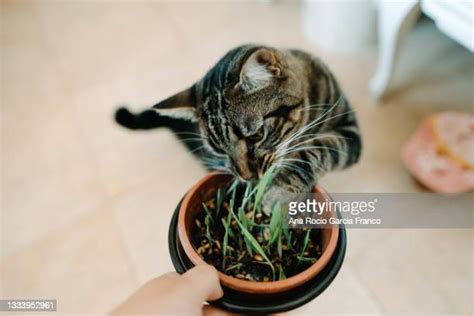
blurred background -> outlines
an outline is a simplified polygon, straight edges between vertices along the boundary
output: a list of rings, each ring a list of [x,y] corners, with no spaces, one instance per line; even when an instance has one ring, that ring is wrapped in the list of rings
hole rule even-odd
[[[467,37],[441,29],[436,16],[424,11],[417,1],[391,2],[353,0],[328,2],[274,1],[216,2],[106,1],[1,1],[1,277],[1,297],[20,299],[57,299],[60,313],[106,313],[146,280],[173,269],[168,253],[167,236],[170,217],[179,199],[206,172],[169,131],[130,132],[117,126],[112,119],[114,110],[124,102],[136,110],[148,106],[195,82],[227,51],[237,45],[250,42],[302,49],[321,57],[332,69],[359,117],[365,147],[360,163],[351,169],[326,176],[320,183],[330,192],[421,192],[425,190],[413,179],[400,159],[400,149],[427,114],[443,110],[473,111],[474,105],[474,62],[469,47],[474,41],[473,28],[467,29]],[[332,286],[314,301],[294,311],[291,315],[345,314],[444,314],[471,315],[473,308],[473,229],[349,229],[346,261]],[[472,12],[472,3],[465,2]]]

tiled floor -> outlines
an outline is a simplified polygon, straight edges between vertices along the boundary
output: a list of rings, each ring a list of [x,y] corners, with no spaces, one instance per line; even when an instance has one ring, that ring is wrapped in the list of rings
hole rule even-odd
[[[60,312],[106,312],[140,284],[152,277],[172,269],[166,246],[168,225],[171,213],[180,196],[205,172],[167,130],[133,134],[113,124],[112,113],[117,105],[126,102],[137,108],[146,106],[190,84],[199,77],[229,48],[244,42],[263,42],[271,45],[299,47],[321,55],[333,69],[358,112],[364,136],[365,150],[361,163],[350,170],[327,176],[322,182],[330,191],[369,192],[414,192],[422,190],[403,169],[398,150],[425,114],[442,109],[473,109],[474,100],[472,55],[437,32],[431,22],[423,21],[410,36],[396,75],[396,90],[388,100],[377,106],[367,93],[367,83],[374,69],[376,57],[371,48],[364,56],[340,56],[322,51],[306,41],[300,29],[300,8],[298,4],[255,2],[228,3],[208,2],[128,2],[82,1],[42,2],[2,1],[1,16],[2,159],[1,296],[11,298],[57,298]],[[334,284],[316,300],[291,313],[297,315],[334,314],[472,314],[473,272],[473,230],[348,230],[349,245],[346,262]]]

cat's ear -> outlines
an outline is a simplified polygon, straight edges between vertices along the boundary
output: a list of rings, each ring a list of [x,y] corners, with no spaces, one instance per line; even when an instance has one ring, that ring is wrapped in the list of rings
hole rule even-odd
[[[152,109],[159,113],[160,115],[194,121],[197,119],[196,106],[196,102],[194,92],[194,86],[178,93],[174,95],[169,97],[153,106]]]
[[[265,48],[261,48],[250,55],[242,66],[240,76],[240,85],[246,90],[257,90],[266,87],[276,80],[284,77],[284,67],[281,54],[276,50]]]

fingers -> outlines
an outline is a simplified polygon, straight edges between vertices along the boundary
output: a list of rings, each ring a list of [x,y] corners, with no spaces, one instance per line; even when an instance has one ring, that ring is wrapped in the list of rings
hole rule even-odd
[[[181,315],[200,315],[203,311],[203,303],[207,300],[215,300],[223,296],[223,292],[219,282],[218,272],[215,268],[206,264],[202,264],[195,267],[181,276],[175,272],[170,272],[151,280],[141,287],[124,302],[111,313],[114,314],[127,314],[150,313],[161,315],[168,315],[172,314]],[[208,307],[204,310],[206,315],[225,315],[223,312],[215,308]]]
[[[217,269],[207,264],[200,264],[185,273],[177,281],[189,295],[190,298],[198,302],[203,302],[207,300],[215,300],[223,296],[223,291],[220,285]]]

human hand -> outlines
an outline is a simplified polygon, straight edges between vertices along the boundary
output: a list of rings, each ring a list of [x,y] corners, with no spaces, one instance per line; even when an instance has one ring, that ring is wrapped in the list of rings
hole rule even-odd
[[[112,315],[131,314],[179,315],[226,315],[225,312],[209,305],[204,305],[205,300],[215,300],[223,296],[223,292],[219,282],[217,270],[211,266],[204,263],[193,268],[182,275],[175,272],[169,272],[148,282],[140,288],[110,314]]]

